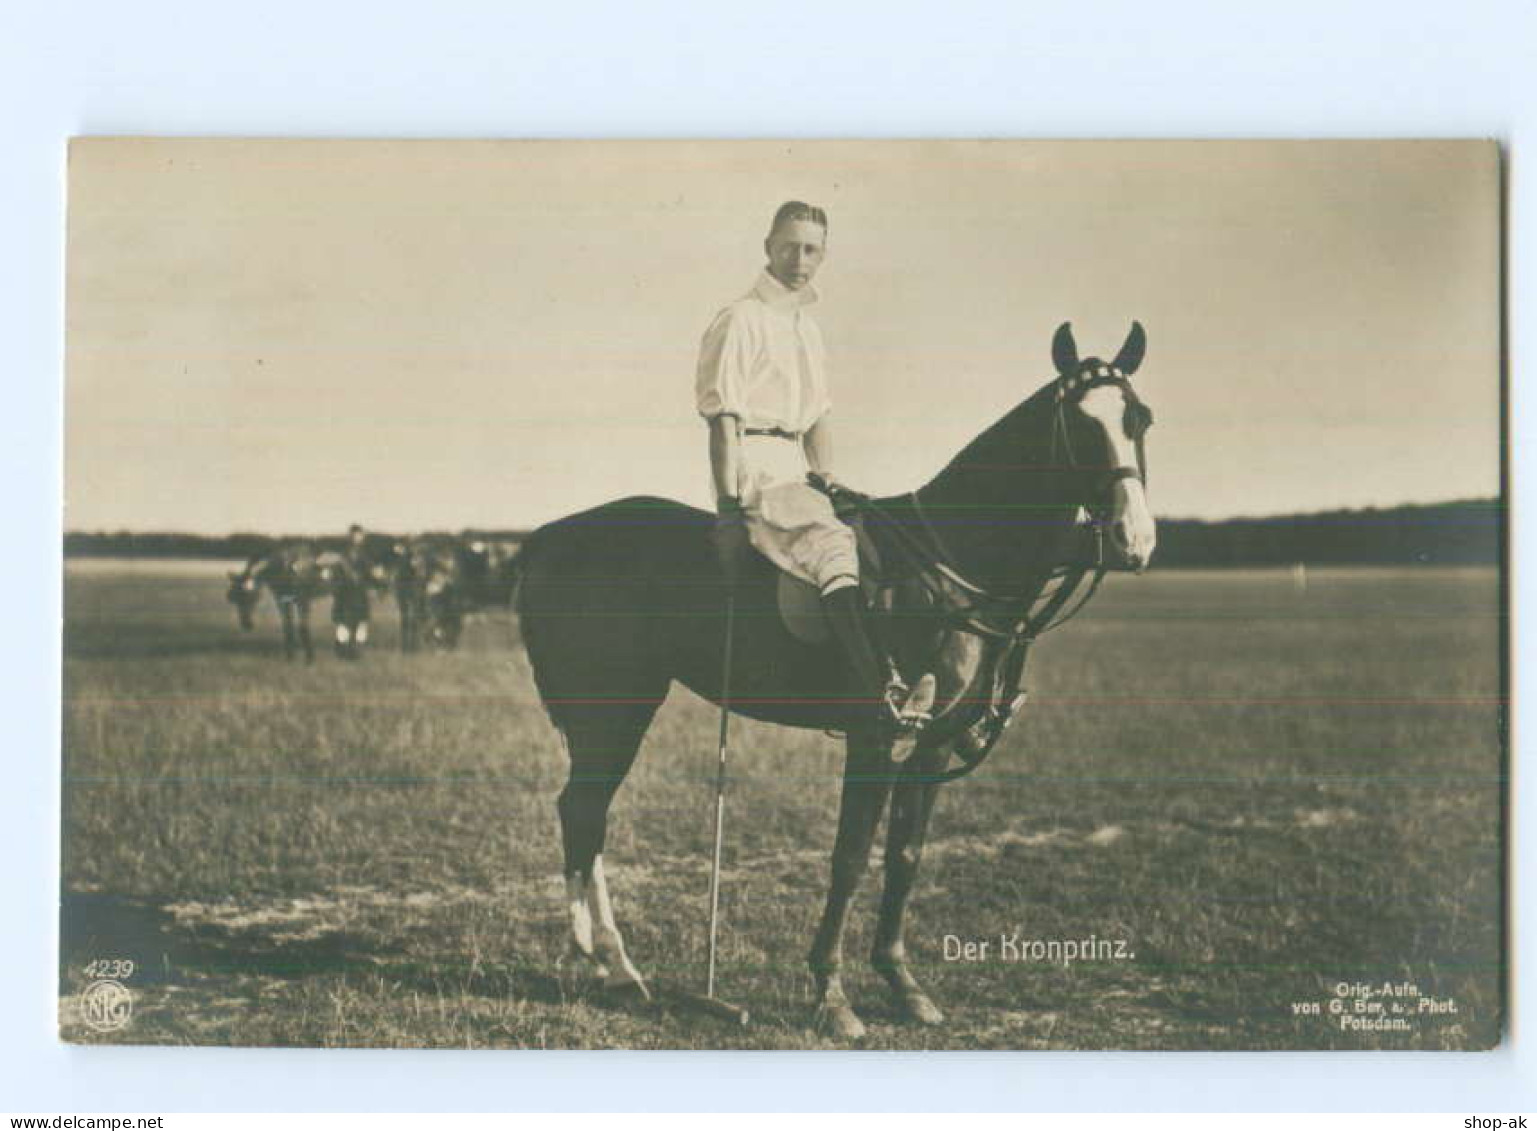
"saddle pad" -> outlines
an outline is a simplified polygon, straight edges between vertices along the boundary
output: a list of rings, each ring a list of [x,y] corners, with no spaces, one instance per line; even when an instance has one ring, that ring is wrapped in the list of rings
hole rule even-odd
[[[804,644],[822,644],[831,638],[831,631],[825,619],[819,592],[814,585],[775,567],[777,575],[777,602],[781,618],[788,632]],[[861,524],[854,524],[860,562],[860,583],[867,601],[873,599],[880,583],[876,579],[881,576],[881,557],[874,541]]]
[[[826,620],[819,592],[815,586],[779,569],[777,573],[777,604],[781,619],[787,631],[798,640],[807,644],[821,644],[831,639],[831,630]],[[861,580],[866,602],[874,601],[878,587],[866,578]]]
[[[778,571],[777,584],[777,602],[781,618],[787,630],[796,639],[807,644],[822,644],[830,638],[831,631],[825,619],[819,593],[816,587],[783,571]]]

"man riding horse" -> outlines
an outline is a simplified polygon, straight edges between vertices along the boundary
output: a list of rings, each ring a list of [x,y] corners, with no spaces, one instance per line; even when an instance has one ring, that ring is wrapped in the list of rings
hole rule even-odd
[[[871,499],[834,489],[841,505],[861,515],[881,558],[879,585],[892,647],[877,651],[866,629],[855,538],[824,494],[806,483],[806,471],[829,474],[828,393],[821,339],[805,310],[825,247],[826,218],[818,209],[792,202],[778,213],[766,243],[770,267],[748,295],[721,312],[705,336],[698,373],[698,409],[709,422],[717,514],[647,495],[618,499],[546,524],[531,534],[520,551],[517,604],[521,633],[541,700],[563,740],[570,770],[557,802],[572,945],[609,987],[648,992],[619,930],[603,863],[610,807],[673,683],[761,722],[844,733],[846,751],[827,895],[809,953],[818,1025],[847,1040],[865,1032],[840,980],[848,914],[883,814],[888,812],[884,886],[869,957],[906,1018],[931,1025],[943,1016],[909,969],[903,928],[938,787],[980,767],[1021,702],[1025,661],[1033,641],[1082,609],[1109,568],[1145,569],[1157,531],[1147,504],[1145,436],[1153,415],[1129,381],[1143,361],[1147,336],[1136,322],[1112,361],[1079,355],[1070,324],[1062,323],[1051,342],[1055,376],[972,439],[923,485],[900,496]],[[730,629],[736,597],[769,610],[784,572],[816,585],[839,647],[809,643],[782,616],[752,616]],[[855,698],[841,692],[852,668],[861,685]],[[747,558],[749,544],[781,570]],[[901,738],[912,739],[907,756],[892,754]],[[893,668],[913,682],[909,696]]]
[[[855,697],[873,703],[879,726],[909,750],[915,733],[927,719],[932,683],[920,682],[915,696],[872,635],[860,583],[858,550],[853,530],[838,516],[828,495],[838,493],[831,466],[833,446],[823,338],[807,308],[819,298],[811,284],[825,256],[828,223],[824,209],[793,200],[778,208],[764,243],[768,263],[749,292],[719,312],[704,336],[697,369],[696,406],[709,425],[709,450],[717,510],[714,544],[729,586],[737,583],[750,546],[788,573],[818,587],[824,611],[855,682]],[[824,491],[807,482],[808,471],[820,478]]]

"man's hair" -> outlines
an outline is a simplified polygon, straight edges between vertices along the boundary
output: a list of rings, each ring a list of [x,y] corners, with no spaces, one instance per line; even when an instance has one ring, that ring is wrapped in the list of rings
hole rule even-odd
[[[792,200],[781,205],[774,215],[769,232],[770,237],[778,229],[781,224],[796,221],[806,221],[818,224],[826,231],[828,227],[827,215],[823,209],[800,201]]]

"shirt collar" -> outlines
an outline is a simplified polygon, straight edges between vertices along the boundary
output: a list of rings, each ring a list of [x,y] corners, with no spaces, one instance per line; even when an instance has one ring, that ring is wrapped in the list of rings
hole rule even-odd
[[[791,310],[817,302],[819,296],[814,287],[809,284],[799,290],[790,290],[765,269],[760,274],[752,290],[753,294],[766,304],[777,309]]]

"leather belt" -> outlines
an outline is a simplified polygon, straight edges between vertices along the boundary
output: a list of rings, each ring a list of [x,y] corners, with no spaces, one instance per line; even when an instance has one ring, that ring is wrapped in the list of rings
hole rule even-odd
[[[768,428],[759,428],[748,427],[743,430],[745,436],[768,436],[787,440],[798,441],[801,435],[776,426]]]

